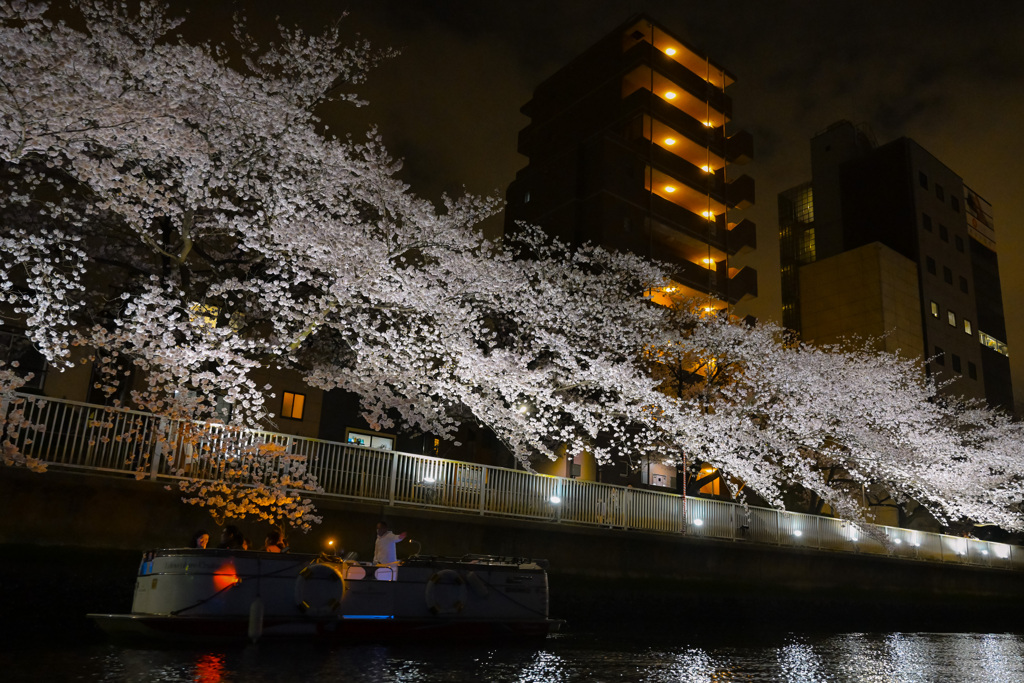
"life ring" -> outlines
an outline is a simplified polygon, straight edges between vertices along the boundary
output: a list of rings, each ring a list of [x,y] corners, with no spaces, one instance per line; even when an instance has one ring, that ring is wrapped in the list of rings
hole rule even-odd
[[[337,611],[345,595],[346,585],[340,566],[330,563],[313,562],[298,572],[295,585],[295,604],[306,616],[329,616]]]
[[[456,571],[449,569],[444,569],[433,574],[426,583],[425,594],[426,603],[431,613],[435,615],[449,615],[461,613],[466,603],[467,595],[465,579]],[[437,596],[437,588],[439,584],[445,586],[456,586],[454,597],[448,591],[444,591],[444,601]]]

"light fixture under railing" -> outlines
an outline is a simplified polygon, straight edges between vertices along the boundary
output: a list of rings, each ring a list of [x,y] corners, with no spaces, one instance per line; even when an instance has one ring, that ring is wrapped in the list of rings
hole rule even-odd
[[[693,525],[698,527],[703,526],[704,523],[702,519],[698,518],[697,518],[693,520]]]
[[[801,530],[797,529],[792,532],[794,537],[801,537],[803,534]]]
[[[552,495],[549,500],[554,505],[558,505],[563,501],[560,497],[556,495]]]

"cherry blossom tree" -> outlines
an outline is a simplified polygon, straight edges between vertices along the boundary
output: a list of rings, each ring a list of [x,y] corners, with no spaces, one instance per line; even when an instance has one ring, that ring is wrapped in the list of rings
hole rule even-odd
[[[360,103],[351,91],[384,53],[344,41],[337,26],[316,35],[282,27],[275,43],[262,46],[237,28],[233,47],[190,44],[176,33],[181,22],[148,1],[132,12],[112,3],[80,2],[74,25],[57,20],[47,5],[0,1],[0,256],[0,306],[56,368],[73,361],[76,347],[108,361],[110,387],[132,372],[135,406],[206,425],[192,440],[198,446],[215,431],[261,426],[271,418],[254,372],[263,367],[296,369],[311,386],[358,393],[366,421],[376,429],[398,426],[452,438],[467,418],[490,428],[525,465],[531,458],[588,452],[600,462],[639,455],[666,462],[708,462],[773,505],[783,505],[787,488],[811,491],[843,517],[864,519],[856,491],[860,485],[882,487],[897,501],[916,501],[944,520],[968,518],[1020,529],[1021,457],[1018,424],[988,410],[942,402],[915,362],[867,350],[798,346],[772,325],[746,325],[697,308],[654,306],[646,295],[665,284],[665,269],[637,257],[588,246],[572,249],[530,228],[501,243],[485,240],[475,226],[500,208],[495,198],[447,197],[439,208],[410,192],[375,131],[353,138],[324,125]],[[300,458],[236,438],[233,466],[198,474],[176,462],[187,500],[212,507],[220,518],[254,514],[303,526],[316,521],[305,492],[317,490]],[[829,468],[843,470],[842,482],[822,475]]]

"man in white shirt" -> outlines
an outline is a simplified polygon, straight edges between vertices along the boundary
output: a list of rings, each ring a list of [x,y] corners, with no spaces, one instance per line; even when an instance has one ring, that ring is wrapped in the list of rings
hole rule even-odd
[[[387,523],[382,521],[377,523],[377,537],[375,542],[375,546],[373,562],[376,564],[392,565],[397,562],[396,550],[395,545],[406,538],[406,532],[396,534],[390,531]]]

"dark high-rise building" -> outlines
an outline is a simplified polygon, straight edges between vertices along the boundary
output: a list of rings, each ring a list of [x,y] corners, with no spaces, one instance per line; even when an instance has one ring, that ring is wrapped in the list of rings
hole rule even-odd
[[[748,161],[752,155],[752,136],[742,131],[726,137],[726,125],[732,115],[732,101],[725,91],[735,78],[714,61],[645,16],[635,16],[538,86],[532,99],[521,109],[532,121],[519,135],[519,151],[530,160],[507,190],[506,232],[516,231],[516,221],[539,225],[551,234],[575,245],[589,242],[660,259],[672,265],[674,284],[666,289],[672,293],[713,299],[712,306],[721,307],[757,293],[757,274],[750,268],[736,268],[730,258],[742,249],[756,247],[755,225],[734,213],[754,202],[754,183],[749,176],[731,174],[732,164]]]
[[[875,337],[883,348],[926,360],[926,370],[942,382],[944,392],[986,399],[990,405],[1014,408],[991,206],[967,186],[960,177],[910,138],[902,138],[878,147],[869,133],[843,120],[812,138],[812,181],[779,194],[780,262],[782,272],[783,322],[808,341],[823,343],[857,335]]]

